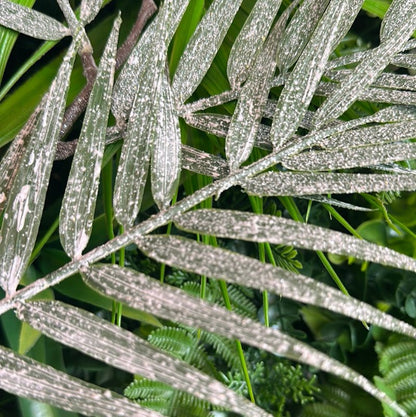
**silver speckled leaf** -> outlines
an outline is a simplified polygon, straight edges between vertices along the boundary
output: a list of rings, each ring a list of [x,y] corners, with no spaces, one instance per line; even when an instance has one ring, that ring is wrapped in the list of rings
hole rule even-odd
[[[0,388],[12,394],[50,404],[68,411],[78,412],[90,417],[163,417],[159,413],[146,409],[109,390],[99,387],[70,376],[47,365],[42,364],[28,357],[19,355],[11,350],[0,346]]]
[[[412,191],[416,190],[416,172],[412,174],[381,174],[339,173],[312,173],[268,172],[252,178],[244,182],[244,188],[249,194],[261,196],[297,196],[315,194],[345,194],[370,192],[393,191]]]
[[[45,40],[58,40],[66,36],[70,35],[69,29],[56,20],[44,14],[30,8],[8,0],[0,0],[0,24],[11,29],[32,37]]]
[[[358,97],[361,92],[371,85],[381,72],[391,61],[394,55],[399,52],[405,47],[406,43],[416,28],[416,0],[394,0],[392,6],[397,5],[394,13],[391,13],[391,17],[396,18],[400,15],[406,15],[407,17],[399,22],[392,22],[390,28],[395,29],[394,33],[389,33],[385,41],[381,43],[378,47],[368,52],[365,59],[357,66],[349,77],[341,83],[341,87],[331,94],[316,113],[315,124],[317,128],[332,120],[343,114],[348,108]]]
[[[234,17],[238,10],[242,0],[214,0],[201,20],[183,53],[179,62],[172,82],[172,86],[175,98],[180,104],[184,103],[192,94],[199,85],[209,68],[231,24]]]
[[[256,407],[219,382],[186,363],[163,352],[137,336],[90,313],[67,304],[55,301],[36,301],[23,304],[18,307],[17,314],[19,318],[49,337],[86,354],[109,365],[140,376],[165,383],[175,388],[189,393],[218,406],[228,408],[237,413],[253,417],[261,415],[269,417],[271,416]],[[116,269],[121,275],[124,270]]]
[[[179,181],[181,166],[181,136],[179,122],[174,105],[170,83],[163,67],[159,76],[161,80],[160,95],[156,98],[153,111],[154,125],[151,142],[153,145],[152,149],[151,172],[151,185],[153,198],[160,210],[166,209],[169,205],[176,191]]]
[[[44,108],[33,130],[28,144],[10,193],[9,202],[5,210],[1,231],[0,244],[0,284],[7,294],[13,294],[27,265],[32,250],[34,246],[40,222],[56,148],[63,116],[72,67],[79,45],[79,37],[71,45],[50,88]]]
[[[115,69],[115,59],[117,48],[118,33],[121,22],[121,18],[117,18],[104,51],[87,107],[79,140],[76,149],[61,208],[59,226],[61,242],[67,254],[72,258],[79,258],[88,242],[91,233],[97,196],[103,155],[105,144],[107,123],[110,109],[111,95]]]
[[[257,58],[246,82],[240,91],[240,95],[233,115],[231,121],[226,140],[226,154],[230,167],[231,172],[237,170],[243,162],[245,162],[250,155],[253,148],[265,105],[266,105],[271,82],[274,75],[276,64],[276,50],[286,23],[292,10],[299,3],[295,0],[283,13],[278,20],[270,34],[263,48]]]
[[[218,156],[207,153],[185,145],[182,145],[182,168],[187,169],[187,170],[218,179],[227,176],[229,173],[228,165],[224,159]]]
[[[164,47],[167,48],[174,34],[187,7],[189,0],[166,0],[161,7],[156,17],[146,30],[133,50],[130,55],[115,83],[114,88],[112,106],[112,111],[116,118],[122,120],[127,120],[135,98],[139,83],[139,79],[148,69],[146,62],[148,58],[152,56],[153,52],[154,44],[161,35],[161,30],[164,38]],[[160,24],[164,21],[164,25]]]
[[[247,78],[255,61],[257,56],[260,52],[275,17],[281,5],[281,0],[272,1],[268,0],[258,0],[255,4],[239,33],[231,49],[227,65],[227,75],[231,85],[232,89],[241,85]]]
[[[274,244],[283,244],[316,251],[323,251],[341,255],[352,256],[364,260],[416,272],[416,260],[392,250],[345,234],[320,227],[297,222],[286,218],[228,210],[203,209],[191,211],[175,219],[175,224],[181,229],[189,232],[198,233],[220,237],[258,242],[268,242]]]
[[[380,41],[385,42],[394,35],[396,31],[400,30],[402,25],[405,20],[409,19],[409,13],[414,13],[416,9],[413,8],[416,3],[412,0],[393,0],[386,13],[382,21],[380,29]]]
[[[305,363],[325,371],[332,373],[361,387],[375,397],[391,406],[403,416],[407,415],[383,393],[376,389],[367,379],[333,359],[303,343],[275,329],[264,327],[259,323],[218,306],[209,304],[205,301],[191,296],[179,289],[161,283],[138,272],[112,265],[86,269],[86,283],[99,292],[107,295],[135,308],[140,309],[170,320],[174,317],[176,321],[192,327],[199,328],[222,335],[229,338],[236,338],[249,345]],[[187,256],[186,250],[181,256],[185,260]]]
[[[286,72],[296,61],[309,40],[328,4],[330,0],[304,0],[302,4],[297,11],[285,31],[282,40],[277,56],[277,64],[281,72]]]
[[[84,25],[90,23],[96,16],[100,10],[103,2],[103,0],[82,0],[81,4],[80,19],[81,21]]]
[[[392,143],[343,149],[338,149],[326,151],[309,151],[287,158],[282,161],[283,166],[290,169],[308,171],[323,171],[361,167],[366,167],[375,165],[407,160],[416,159],[416,143],[402,143]]]
[[[324,71],[329,57],[333,50],[348,31],[361,8],[363,0],[332,0],[328,6],[310,40],[304,49],[286,83],[278,102],[271,130],[271,141],[276,149],[280,148],[295,132],[304,116]]]
[[[189,239],[167,236],[152,235],[142,238],[136,242],[140,249],[148,256],[162,263],[197,274],[210,277],[272,293],[312,305],[319,306],[355,319],[362,320],[411,337],[416,337],[416,329],[410,325],[384,313],[377,309],[363,302],[345,295],[337,289],[328,286],[311,278],[285,270],[246,256],[220,248],[202,244]],[[246,227],[252,227],[252,223],[248,223]]]

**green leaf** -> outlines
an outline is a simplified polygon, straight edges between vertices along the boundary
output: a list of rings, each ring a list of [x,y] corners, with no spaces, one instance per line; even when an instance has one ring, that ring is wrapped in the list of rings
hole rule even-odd
[[[147,410],[108,390],[103,389],[70,376],[49,366],[42,364],[24,356],[19,355],[8,349],[0,346],[0,387],[7,392],[27,398],[50,404],[69,411],[79,412],[89,416],[114,417],[119,416],[162,417],[159,413]]]
[[[0,0],[0,25],[4,26],[32,37],[47,40],[58,40],[70,34],[69,29],[56,20],[35,10],[30,9],[30,8],[8,0]]]
[[[111,94],[115,69],[115,57],[117,48],[118,32],[122,19],[117,18],[109,38],[107,46],[102,57],[101,62],[88,104],[80,136],[75,153],[61,209],[59,226],[62,245],[71,258],[77,258],[81,256],[82,252],[87,245],[91,232],[99,183],[101,166],[105,144],[107,123],[110,109]]]
[[[30,141],[10,193],[10,202],[6,208],[1,231],[0,252],[0,283],[8,294],[13,294],[27,265],[32,250],[34,246],[42,212],[51,170],[53,162],[65,105],[66,95],[69,85],[71,71],[79,43],[79,39],[73,42],[63,61],[58,74],[51,87],[41,116],[32,133]]]

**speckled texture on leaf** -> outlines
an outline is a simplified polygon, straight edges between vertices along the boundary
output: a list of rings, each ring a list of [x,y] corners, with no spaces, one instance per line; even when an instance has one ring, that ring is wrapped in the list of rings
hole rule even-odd
[[[361,62],[347,79],[341,83],[341,87],[334,92],[324,103],[316,113],[315,124],[317,129],[328,121],[336,118],[344,113],[348,108],[358,97],[361,92],[371,85],[384,68],[391,62],[393,56],[397,53],[403,50],[409,38],[416,28],[416,0],[394,0],[391,6],[395,8],[388,19],[393,19],[389,24],[388,37],[376,48],[368,52],[366,59]],[[394,19],[404,14],[408,17],[395,23]],[[390,31],[395,28],[394,34]]]
[[[411,13],[415,13],[416,9],[414,8],[416,4],[413,0],[393,0],[386,13],[383,18],[380,30],[380,42],[386,42],[398,32],[403,24],[403,21],[409,19]]]
[[[278,149],[291,137],[298,127],[300,122],[303,118],[325,69],[326,64],[331,53],[341,39],[345,36],[361,8],[363,0],[332,0],[326,10],[310,40],[304,49],[287,81],[279,99],[271,131],[271,139],[274,147]]]
[[[220,157],[207,153],[185,145],[182,145],[182,167],[187,170],[218,179],[227,176],[229,173],[228,165],[224,159]]]
[[[114,87],[112,106],[112,111],[116,118],[122,120],[127,120],[134,101],[135,96],[140,83],[139,80],[148,69],[146,62],[153,54],[154,43],[162,36],[164,39],[164,48],[167,48],[174,34],[187,7],[189,0],[166,0],[161,7],[156,17],[146,30],[133,50],[118,77]]]
[[[364,260],[416,272],[416,260],[392,250],[345,234],[320,227],[301,223],[285,218],[266,215],[260,215],[244,212],[228,210],[201,209],[191,211],[175,219],[175,224],[181,229],[189,232],[198,233],[233,239],[239,239],[257,242],[268,242],[274,244],[283,244],[316,251],[323,251],[341,255],[352,256]]]
[[[234,17],[238,10],[242,0],[214,0],[202,19],[195,31],[182,55],[177,67],[172,83],[173,92],[178,103],[182,104],[191,96],[202,80],[209,68],[231,24]]]
[[[44,14],[32,9],[7,0],[0,0],[0,25],[2,25],[19,32],[32,37],[45,40],[58,40],[66,36],[70,35],[70,31],[58,21]]]
[[[9,202],[5,210],[1,231],[0,250],[0,284],[7,294],[12,294],[15,290],[25,269],[35,242],[40,222],[51,171],[63,116],[72,67],[79,44],[79,37],[71,45],[50,88],[45,106],[33,131],[10,193]]]
[[[145,340],[88,312],[58,301],[36,301],[23,304],[18,307],[17,314],[19,318],[49,337],[115,367],[140,376],[165,383],[177,389],[185,391],[218,406],[229,408],[238,413],[254,417],[262,414],[266,417],[270,415],[250,405],[247,400],[239,396],[219,382],[186,363],[169,355],[153,346]],[[122,284],[124,269],[116,268],[114,272],[118,272],[122,282],[116,282],[112,285]],[[110,266],[96,267],[100,270],[113,270]]]
[[[81,132],[76,149],[61,208],[59,227],[62,246],[71,258],[78,258],[87,244],[91,233],[93,221],[105,143],[107,122],[110,109],[111,95],[115,69],[115,59],[117,48],[118,33],[121,22],[121,18],[117,18],[101,60],[96,79],[90,97],[85,115]]]
[[[275,25],[257,58],[246,82],[242,88],[240,94],[230,125],[227,136],[225,149],[231,172],[237,170],[243,162],[245,162],[250,155],[253,148],[265,105],[266,105],[270,86],[275,70],[276,64],[276,50],[287,20],[291,12],[298,2],[294,1],[282,14]]]
[[[223,249],[201,244],[192,240],[170,236],[151,235],[136,241],[139,248],[148,256],[162,263],[200,275],[211,277],[273,293],[305,303],[322,307],[327,309],[359,320],[363,320],[381,327],[416,338],[416,328],[388,315],[361,301],[346,296],[338,290],[330,287],[311,278],[263,263],[258,260]]]
[[[82,0],[81,5],[80,19],[83,23],[84,25],[90,23],[96,16],[100,10],[101,6],[102,6],[103,0]]]
[[[281,162],[285,167],[293,170],[316,171],[323,171],[361,167],[365,167],[405,160],[416,159],[416,143],[402,143],[391,143],[378,145],[358,147],[349,149],[338,149],[327,151],[313,151],[305,152],[285,159]]]
[[[0,388],[12,394],[50,404],[68,411],[78,412],[90,417],[163,417],[158,413],[144,408],[109,390],[104,389],[68,375],[51,367],[40,363],[30,358],[18,354],[7,348],[0,346]]]
[[[281,72],[286,72],[296,61],[309,40],[329,2],[329,0],[304,0],[302,4],[297,11],[285,31],[282,40],[277,56],[277,64]]]
[[[256,59],[262,48],[263,43],[266,38],[275,17],[281,5],[281,0],[272,1],[268,0],[258,0],[255,4],[239,33],[231,49],[227,65],[227,75],[231,85],[232,89],[241,85],[247,78]]]
[[[153,198],[160,210],[166,209],[169,205],[176,191],[179,181],[181,166],[181,135],[179,126],[179,122],[174,105],[171,88],[167,75],[164,72],[164,67],[161,67],[159,97],[156,97],[153,111],[154,125],[151,142],[152,143],[151,180],[151,185]]]
[[[380,392],[367,380],[362,376],[333,359],[301,342],[282,333],[276,329],[266,328],[259,323],[218,306],[209,304],[205,301],[191,296],[179,289],[161,283],[140,273],[113,265],[109,265],[98,268],[94,267],[86,270],[87,276],[86,282],[98,291],[135,308],[140,309],[170,320],[174,317],[176,321],[192,327],[199,328],[222,335],[229,338],[236,338],[252,346],[302,362],[339,376],[359,386],[380,400],[391,404],[394,408],[399,409],[385,394]],[[182,259],[186,260],[187,254],[186,249],[181,254]],[[404,416],[403,410],[397,410]],[[150,240],[145,246],[151,245]]]

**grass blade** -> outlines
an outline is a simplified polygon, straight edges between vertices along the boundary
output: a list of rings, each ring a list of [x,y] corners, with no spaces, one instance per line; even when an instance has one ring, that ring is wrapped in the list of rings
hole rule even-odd
[[[107,46],[103,54],[88,104],[79,140],[77,146],[68,180],[67,186],[61,208],[59,225],[61,242],[67,254],[72,258],[78,258],[86,246],[91,233],[99,182],[101,166],[105,144],[107,123],[110,109],[111,95],[115,69],[115,57],[117,49],[118,32],[122,19],[117,18],[109,38]]]
[[[32,37],[47,40],[58,40],[66,36],[70,35],[69,29],[56,20],[44,14],[32,9],[8,0],[0,0],[0,24],[11,29]]]

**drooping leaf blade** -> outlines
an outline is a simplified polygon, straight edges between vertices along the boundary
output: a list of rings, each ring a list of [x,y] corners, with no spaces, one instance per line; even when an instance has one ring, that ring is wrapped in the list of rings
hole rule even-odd
[[[262,0],[258,0],[255,4],[251,12],[240,31],[231,49],[227,65],[227,75],[231,85],[232,89],[241,85],[247,78],[259,52],[261,51],[263,43],[266,38],[275,17],[281,5],[281,0],[276,1]]]
[[[44,14],[30,8],[8,0],[0,0],[0,24],[11,29],[32,37],[47,40],[58,40],[66,36],[70,35],[70,31],[58,21]]]
[[[96,80],[93,87],[85,114],[83,125],[75,153],[64,197],[61,208],[59,225],[61,242],[67,254],[72,258],[78,258],[86,246],[91,233],[99,182],[101,167],[105,144],[107,122],[110,110],[111,94],[115,69],[118,33],[121,22],[119,16],[115,22],[97,72]]]
[[[231,24],[234,17],[238,10],[242,0],[235,0],[232,2],[225,0],[214,0],[200,22],[188,44],[178,64],[172,83],[172,88],[176,99],[178,103],[182,104],[189,98],[201,82],[221,44]]]
[[[24,271],[35,243],[36,236],[40,222],[50,174],[53,162],[65,105],[66,96],[69,85],[71,71],[79,43],[81,38],[77,38],[71,45],[65,57],[57,75],[49,91],[45,106],[33,131],[10,193],[9,202],[5,210],[1,231],[0,252],[0,284],[9,295],[14,292]]]
[[[178,117],[177,117],[170,84],[164,68],[161,68],[162,72],[160,75],[161,83],[160,90],[160,95],[156,100],[154,107],[154,116],[155,124],[153,132],[154,137],[151,141],[153,145],[151,168],[151,181],[153,198],[160,210],[166,209],[169,205],[176,191],[179,181],[181,166],[181,136]]]
[[[175,388],[192,394],[203,400],[207,400],[218,406],[225,407],[243,415],[252,417],[259,416],[270,417],[269,414],[252,405],[242,397],[238,397],[235,393],[222,384],[180,360],[172,357],[131,333],[100,318],[90,313],[60,302],[35,301],[20,305],[17,312],[19,318],[50,337],[110,365],[152,380],[156,380],[170,385]],[[223,392],[221,396],[215,395],[219,392]]]
[[[323,73],[330,54],[347,32],[361,8],[363,0],[332,0],[325,11],[309,42],[305,47],[287,81],[278,102],[271,130],[271,139],[274,147],[278,148],[288,140],[298,127],[305,114]]]
[[[368,380],[345,366],[301,342],[286,335],[275,329],[265,327],[249,318],[240,316],[219,306],[209,304],[205,301],[191,296],[181,290],[158,282],[140,273],[113,265],[107,265],[85,269],[86,282],[98,291],[103,293],[135,308],[150,311],[158,316],[170,319],[174,316],[177,321],[192,327],[199,328],[222,335],[228,338],[236,338],[252,346],[302,362],[332,373],[360,386],[380,400],[390,405],[402,415],[407,416],[401,409],[386,396],[378,391]]]
[[[326,8],[330,0],[317,1],[313,0],[305,0],[293,17],[290,23],[284,32],[277,56],[277,64],[281,72],[285,72],[295,63],[311,36],[318,22]]]
[[[140,239],[137,243],[140,249],[148,256],[162,263],[200,275],[222,279],[228,282],[250,287],[284,296],[298,301],[319,306],[348,316],[356,319],[365,321],[416,338],[416,328],[411,326],[380,311],[375,308],[356,299],[348,297],[339,291],[308,277],[288,271],[230,251],[201,244],[192,240],[170,236],[162,236],[152,235]]]
[[[265,215],[259,215],[246,212],[226,210],[202,209],[188,212],[176,219],[175,223],[180,229],[195,233],[211,235],[226,238],[247,240],[257,242],[268,242],[274,244],[283,244],[316,251],[323,251],[341,255],[351,256],[364,260],[416,272],[416,260],[392,250],[342,233],[280,217]]]

